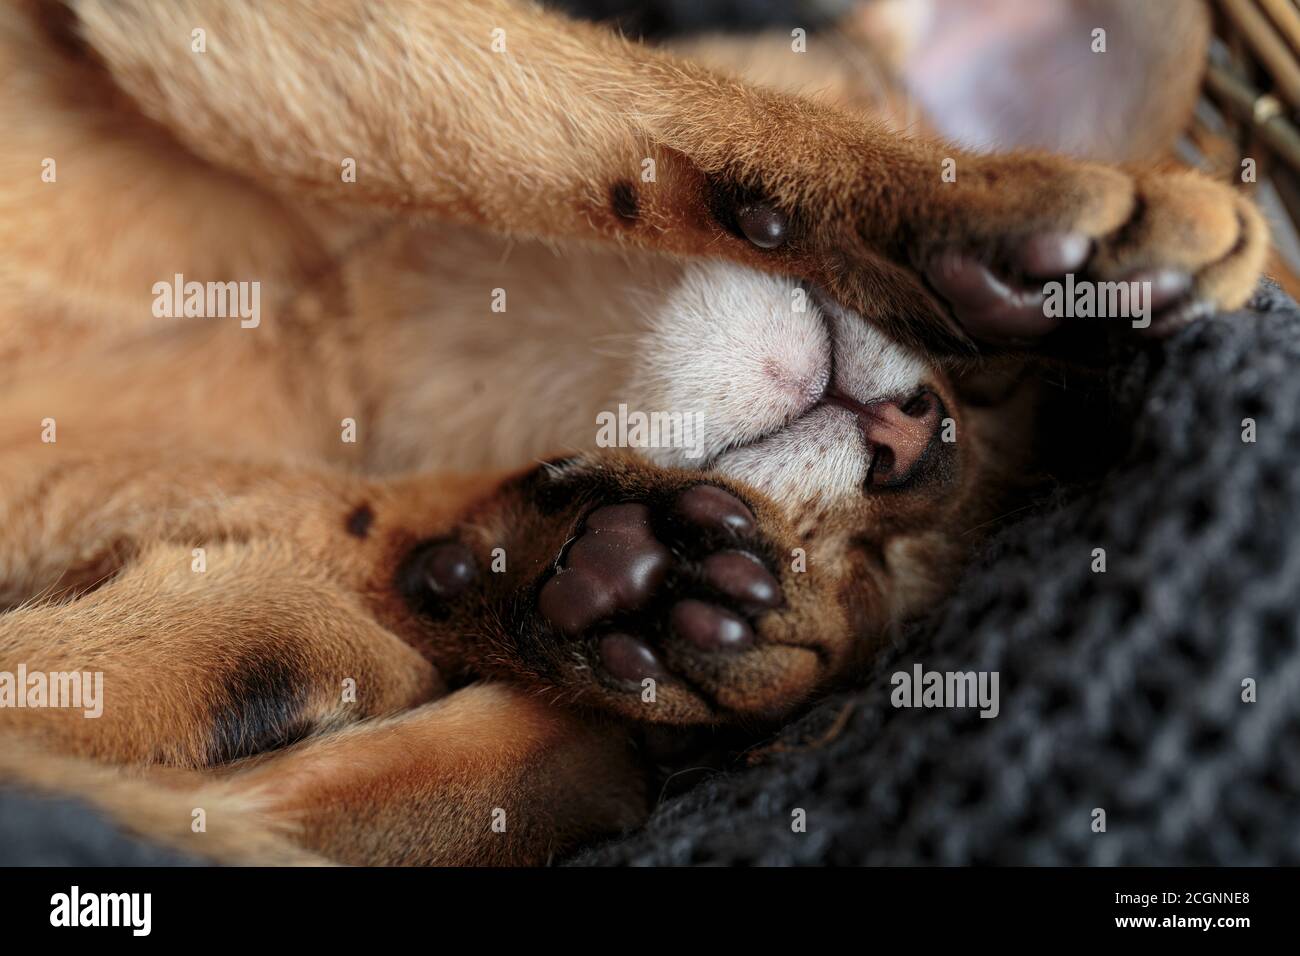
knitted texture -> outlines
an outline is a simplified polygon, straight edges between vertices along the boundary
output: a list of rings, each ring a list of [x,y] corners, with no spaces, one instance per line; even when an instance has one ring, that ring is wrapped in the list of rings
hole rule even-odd
[[[40,796],[22,791],[0,788],[0,866],[164,866],[201,865],[203,861],[140,838],[122,829],[109,817],[79,799],[60,796]]]
[[[1276,286],[1264,285],[1249,311],[1198,324],[1119,372],[1114,411],[1130,423],[1126,454],[1097,486],[1064,494],[1000,532],[938,617],[885,654],[859,690],[825,701],[779,735],[780,749],[755,768],[719,774],[659,807],[643,830],[579,856],[581,864],[1300,864],[1300,470],[1300,315]],[[997,671],[1001,712],[987,720],[974,709],[892,707],[891,675],[919,663],[928,671]],[[1243,679],[1256,681],[1257,702],[1243,702]],[[1243,442],[1243,418],[1255,420],[1255,442]],[[1106,572],[1093,571],[1095,547],[1105,549]],[[1105,811],[1105,832],[1093,831],[1096,809]],[[799,808],[806,813],[806,833],[793,828]]]

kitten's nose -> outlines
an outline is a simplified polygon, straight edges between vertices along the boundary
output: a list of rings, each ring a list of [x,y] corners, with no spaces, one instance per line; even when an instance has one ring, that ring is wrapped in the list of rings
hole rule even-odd
[[[832,388],[826,393],[825,400],[856,414],[863,435],[870,448],[872,458],[867,484],[874,487],[885,487],[902,483],[911,476],[935,440],[942,418],[942,408],[936,396],[927,390],[905,400],[868,403],[859,402]]]

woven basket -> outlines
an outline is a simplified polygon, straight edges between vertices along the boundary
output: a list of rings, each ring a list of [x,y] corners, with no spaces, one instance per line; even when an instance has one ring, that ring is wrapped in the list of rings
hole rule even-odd
[[[1268,269],[1293,297],[1300,297],[1300,178],[1300,10],[1298,0],[1213,0],[1215,39],[1205,73],[1205,96],[1188,135],[1198,163],[1225,180],[1243,184],[1260,201],[1274,228],[1276,248]]]

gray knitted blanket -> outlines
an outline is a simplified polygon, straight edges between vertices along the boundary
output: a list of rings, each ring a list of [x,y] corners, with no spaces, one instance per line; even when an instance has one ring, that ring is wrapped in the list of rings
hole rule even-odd
[[[883,657],[858,690],[829,699],[785,730],[760,766],[717,774],[659,807],[644,830],[579,856],[580,864],[1300,864],[1300,314],[1276,286],[1264,285],[1248,311],[1201,323],[1121,370],[1110,413],[1121,423],[1122,458],[1095,487],[1067,491],[1003,529],[939,615]],[[892,677],[919,664],[928,672],[998,672],[999,712],[986,720],[974,709],[894,707]],[[1105,572],[1094,571],[1096,547],[1105,550]],[[1254,442],[1243,441],[1244,419],[1254,420]]]

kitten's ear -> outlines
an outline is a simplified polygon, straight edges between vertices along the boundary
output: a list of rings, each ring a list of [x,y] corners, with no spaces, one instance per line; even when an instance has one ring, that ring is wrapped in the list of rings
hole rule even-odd
[[[907,88],[938,134],[973,148],[1001,150],[1016,147],[1040,148],[1087,158],[1120,161],[1155,158],[1168,150],[1188,123],[1197,97],[1210,34],[1210,14],[1201,0],[868,0],[861,15],[877,41],[894,47],[894,61]]]

